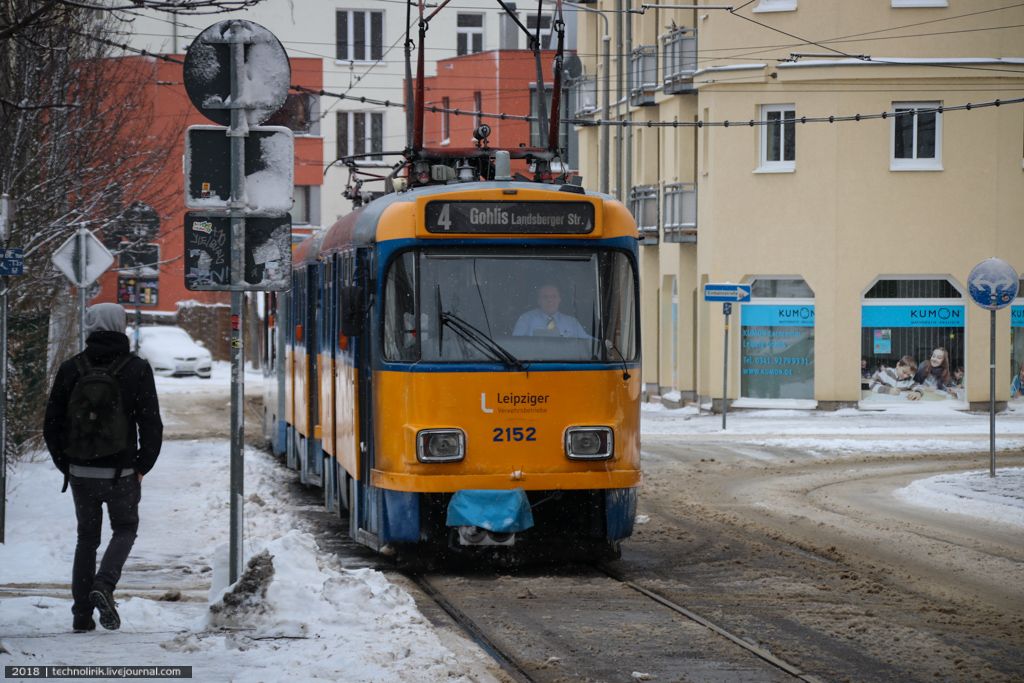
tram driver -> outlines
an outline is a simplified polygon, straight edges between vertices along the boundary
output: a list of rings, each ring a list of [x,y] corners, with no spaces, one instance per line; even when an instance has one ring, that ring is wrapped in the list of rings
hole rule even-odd
[[[558,311],[561,304],[561,295],[558,287],[553,284],[544,284],[537,291],[537,307],[522,314],[518,319],[513,329],[513,336],[545,336],[587,339],[591,338],[577,319],[572,316]]]

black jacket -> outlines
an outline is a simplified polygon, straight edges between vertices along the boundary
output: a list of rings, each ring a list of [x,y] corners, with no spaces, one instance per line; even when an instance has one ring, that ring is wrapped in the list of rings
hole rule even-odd
[[[77,461],[65,455],[66,426],[68,402],[73,388],[81,374],[72,357],[60,366],[47,403],[44,426],[44,437],[51,456],[58,469],[66,475],[70,464],[80,464],[95,467],[133,468],[145,475],[154,465],[161,449],[163,428],[152,369],[146,360],[133,356],[117,375],[120,386],[123,405],[127,413],[129,433],[127,440],[130,446],[118,454],[85,462]],[[93,366],[106,366],[121,356],[131,353],[127,335],[119,332],[101,331],[90,334],[86,341],[86,355]]]

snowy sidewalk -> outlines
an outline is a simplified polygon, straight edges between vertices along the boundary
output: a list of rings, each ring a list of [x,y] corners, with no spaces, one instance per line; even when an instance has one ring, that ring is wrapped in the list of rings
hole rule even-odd
[[[225,606],[215,585],[226,583],[224,560],[229,525],[227,441],[170,441],[143,486],[140,533],[116,594],[123,625],[119,631],[71,632],[70,574],[75,540],[75,517],[70,493],[60,494],[62,478],[48,460],[18,465],[9,482],[6,545],[0,545],[0,665],[82,665],[191,666],[193,681],[493,681],[478,662],[452,652],[418,610],[411,596],[374,569],[345,570],[319,552],[312,535],[295,530],[300,524],[284,492],[291,474],[262,452],[246,452],[246,554],[251,557],[266,548],[272,556],[246,586],[251,591],[233,606]]]

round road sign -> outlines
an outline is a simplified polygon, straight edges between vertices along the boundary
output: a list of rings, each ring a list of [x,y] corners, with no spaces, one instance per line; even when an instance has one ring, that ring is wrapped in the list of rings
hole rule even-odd
[[[969,274],[967,282],[970,296],[975,303],[984,308],[991,310],[997,310],[1010,304],[1018,294],[1019,284],[1018,274],[1009,264],[999,258],[989,258],[976,265]]]
[[[215,123],[225,126],[231,125],[231,109],[238,108],[245,110],[248,125],[260,125],[280,108],[286,99],[290,81],[290,66],[286,52],[277,37],[263,26],[247,20],[225,20],[205,28],[188,48],[183,69],[185,87],[194,106]],[[233,102],[231,98],[232,43],[242,42],[243,63],[237,85],[240,94]]]

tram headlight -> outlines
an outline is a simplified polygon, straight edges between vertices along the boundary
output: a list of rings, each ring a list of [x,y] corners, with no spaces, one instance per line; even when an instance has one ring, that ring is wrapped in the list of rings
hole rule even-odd
[[[465,454],[465,433],[458,429],[430,429],[417,432],[417,459],[424,463],[440,463],[461,461]]]
[[[573,427],[566,430],[565,445],[567,458],[579,460],[595,460],[612,458],[614,445],[613,430],[607,427]]]

